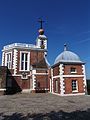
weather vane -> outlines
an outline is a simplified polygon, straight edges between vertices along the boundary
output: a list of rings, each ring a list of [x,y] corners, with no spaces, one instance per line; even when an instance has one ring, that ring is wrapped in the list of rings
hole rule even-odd
[[[42,26],[43,22],[46,22],[44,21],[43,21],[40,17],[38,22],[40,23],[40,29],[42,29]]]

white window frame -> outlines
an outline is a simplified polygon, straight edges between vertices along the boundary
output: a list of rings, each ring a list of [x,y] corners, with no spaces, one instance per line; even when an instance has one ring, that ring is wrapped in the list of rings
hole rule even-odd
[[[58,93],[58,80],[55,80],[55,92]]]
[[[20,65],[19,70],[21,71],[29,71],[30,69],[30,52],[26,51],[20,51],[20,64],[19,62]],[[24,53],[28,54],[28,58],[26,59],[28,59],[27,66],[27,70],[25,70],[25,61],[24,62],[24,69],[23,70],[21,69],[21,65],[22,61],[21,62],[22,54],[23,53]],[[23,59],[25,60],[25,58]]]
[[[13,68],[12,67],[12,52],[8,52],[6,53],[5,54],[5,66],[9,67],[7,68],[9,69]],[[10,54],[11,54],[11,61],[8,61],[7,62],[7,55]],[[7,64],[8,62],[9,62],[10,66],[11,67],[7,66]]]
[[[76,90],[74,90],[72,89],[72,92],[78,92],[78,81],[76,80],[71,80],[73,81],[71,82],[76,81]],[[72,88],[73,88],[73,82],[72,84]]]
[[[77,73],[77,72],[76,68],[73,68],[73,66],[70,70],[71,73]],[[76,70],[75,71],[71,71],[72,68]]]

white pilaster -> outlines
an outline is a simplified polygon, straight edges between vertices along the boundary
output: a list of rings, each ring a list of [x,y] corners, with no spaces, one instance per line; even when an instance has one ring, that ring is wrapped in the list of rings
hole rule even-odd
[[[36,78],[35,73],[36,75],[36,70],[32,70],[32,74],[33,86],[33,91],[35,89],[36,85]]]
[[[52,82],[50,77],[50,93],[51,91],[51,83],[52,85],[51,81]]]
[[[4,59],[5,53],[3,51],[2,54],[2,65],[3,67],[5,62]]]
[[[16,75],[17,71],[17,62],[18,52],[15,48],[14,50],[13,57],[13,63],[14,75]]]
[[[63,68],[64,70],[63,65],[64,64],[60,64],[59,69],[60,75],[63,75],[64,71]]]
[[[51,82],[52,90],[50,87],[52,94],[54,92],[53,89],[53,69],[51,67]]]
[[[44,44],[46,50],[47,48],[47,40],[44,40]]]
[[[87,92],[86,88],[87,89],[86,79],[85,66],[86,65],[82,65],[82,72],[84,76],[83,78],[84,90],[86,92]]]
[[[64,71],[63,64],[60,64],[59,68],[60,76],[60,89],[61,95],[63,95],[65,91],[64,88],[65,88],[64,84],[64,80],[63,75]]]

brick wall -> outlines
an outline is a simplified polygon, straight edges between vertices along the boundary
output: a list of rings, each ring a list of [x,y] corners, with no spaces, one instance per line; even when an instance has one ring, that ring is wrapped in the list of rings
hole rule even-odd
[[[7,67],[3,66],[0,66],[0,88],[5,88],[6,87],[6,83],[7,71]]]
[[[77,74],[78,75],[82,75],[83,74],[82,71],[82,65],[64,65],[64,75],[72,74],[70,72],[71,67],[72,68],[75,68],[77,71],[76,75]]]
[[[53,69],[53,76],[59,75],[59,66],[55,66]]]
[[[36,75],[36,82],[38,85],[37,89],[38,88],[48,88],[48,75]]]
[[[73,77],[75,78],[71,77],[73,78],[66,78],[64,79],[65,87],[65,94],[71,94],[72,92],[72,80],[77,80],[78,86],[78,93],[83,93],[84,91],[83,82],[83,78],[78,77],[80,78],[75,77],[77,78]]]
[[[30,61],[31,65],[33,65],[37,63],[38,62],[39,63],[44,57],[44,52],[42,51],[37,51],[33,50],[32,52],[31,50],[30,57],[31,58]]]

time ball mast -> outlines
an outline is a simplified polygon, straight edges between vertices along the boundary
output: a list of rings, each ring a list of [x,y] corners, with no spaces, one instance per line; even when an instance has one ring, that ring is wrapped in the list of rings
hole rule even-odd
[[[38,22],[40,23],[40,25],[39,34],[42,35],[44,34],[44,29],[42,28],[42,24],[45,22],[40,18]]]
[[[42,24],[45,22],[40,18],[38,22],[40,23],[40,28],[38,32],[39,32],[39,35],[43,35],[44,33],[44,29],[42,28]],[[44,49],[45,48],[44,43],[43,39],[42,41],[41,39],[41,49]]]

